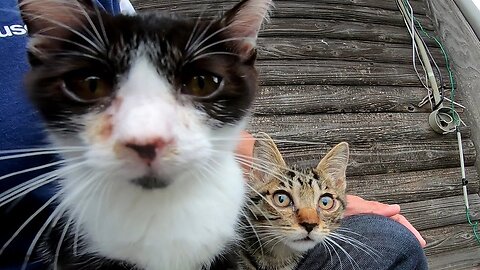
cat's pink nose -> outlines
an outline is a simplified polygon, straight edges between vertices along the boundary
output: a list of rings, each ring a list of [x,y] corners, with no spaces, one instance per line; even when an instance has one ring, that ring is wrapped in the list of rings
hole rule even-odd
[[[171,140],[155,139],[157,140],[151,141],[152,142],[141,144],[143,143],[125,143],[125,146],[130,149],[134,150],[140,158],[149,163],[150,163],[156,159],[157,153],[164,149],[167,145],[171,144]]]

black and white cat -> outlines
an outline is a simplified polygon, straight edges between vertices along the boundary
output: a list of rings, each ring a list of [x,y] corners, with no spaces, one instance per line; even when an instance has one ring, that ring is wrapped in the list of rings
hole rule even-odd
[[[198,269],[208,266],[236,236],[235,230],[244,198],[244,180],[233,153],[257,88],[257,74],[253,66],[256,58],[255,40],[271,5],[271,0],[244,0],[216,20],[198,18],[188,19],[169,14],[148,13],[131,16],[112,16],[98,10],[87,0],[23,0],[20,6],[31,36],[28,52],[32,68],[27,80],[30,95],[43,117],[54,144],[64,150],[65,164],[53,174],[40,179],[43,184],[59,179],[58,206],[48,221],[56,225],[50,232],[43,246],[54,268],[63,269]]]

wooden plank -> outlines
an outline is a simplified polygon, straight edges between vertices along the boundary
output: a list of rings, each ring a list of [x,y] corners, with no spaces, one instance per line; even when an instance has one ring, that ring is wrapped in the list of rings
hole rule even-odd
[[[370,175],[347,176],[347,185],[349,193],[358,195],[367,199],[380,201],[388,203],[403,203],[424,200],[428,200],[453,196],[462,195],[461,178],[460,168],[455,168],[428,170],[419,168],[422,171],[417,171],[402,173]],[[479,180],[477,172],[474,166],[469,166],[466,171],[469,182],[468,188],[469,193],[478,193],[479,189]],[[421,165],[426,163],[418,161]]]
[[[437,228],[451,225],[464,223],[466,221],[465,208],[463,200],[463,196],[455,196],[451,197],[447,197],[443,198],[400,204],[402,210],[402,214],[406,217],[417,230],[423,230]],[[471,210],[471,216],[473,220],[478,220],[480,213],[480,199],[478,194],[470,194],[469,198]]]
[[[430,127],[427,120],[429,114],[421,113],[372,113],[364,114],[360,113],[358,114],[329,114],[295,115],[259,116],[253,117],[250,122],[250,131],[255,132],[262,131],[272,135],[275,138],[280,139],[319,142],[337,142],[341,141],[356,142],[398,142],[402,143],[413,142],[418,140],[449,139],[456,139],[455,134],[440,135],[434,132]],[[462,128],[463,137],[468,139],[470,132],[469,127]]]
[[[480,254],[480,246],[458,250],[454,250],[447,252],[428,257],[429,269],[434,270],[465,270],[480,269],[480,259],[478,254]]]
[[[279,37],[277,38],[259,38],[258,45],[259,59],[291,59],[300,60],[305,59],[328,60],[340,60],[368,62],[412,64],[412,48],[411,44],[388,44],[376,42],[355,41],[321,38],[305,38]],[[440,66],[445,66],[445,62],[439,48],[432,48],[432,54]]]
[[[272,19],[260,33],[260,36],[277,37],[281,36],[292,37],[312,37],[320,39],[325,38],[335,39],[356,40],[375,41],[391,43],[398,43],[411,44],[411,38],[405,26],[397,26],[383,25],[379,28],[377,24],[372,24],[356,22],[340,23],[336,21],[331,21],[320,19],[308,19],[282,18],[281,20],[277,19]],[[433,47],[438,46],[434,41],[427,39],[426,41],[428,45]],[[434,35],[431,31],[430,34]]]
[[[272,14],[272,18],[296,18],[303,19],[307,18],[314,19],[333,20],[371,23],[383,25],[385,24],[389,25],[404,26],[404,21],[399,10],[387,10],[379,8],[356,5],[343,5],[327,3],[320,1],[311,1],[307,2],[299,1],[279,1],[275,3],[275,8]],[[203,16],[206,17],[216,16],[218,13],[222,13],[231,8],[235,2],[213,1],[187,1],[170,1],[166,2],[150,1],[134,2],[139,10],[145,9],[154,10],[165,10],[172,11],[176,13],[195,17],[199,15],[199,11],[204,10]],[[425,29],[434,29],[431,21],[424,15],[418,14],[417,18],[422,24]]]
[[[361,187],[365,181],[369,181],[371,175],[382,174],[395,174],[389,176],[391,180],[378,179],[374,176],[372,181],[386,181],[395,188],[394,182],[397,177],[396,173],[404,172],[451,168],[456,168],[460,165],[458,150],[455,139],[436,138],[428,141],[420,140],[405,140],[396,142],[388,141],[384,142],[378,141],[367,143],[359,143],[355,141],[349,141],[351,154],[347,173],[349,176],[356,176],[357,181],[360,181],[358,185],[352,183],[351,188],[355,188],[358,193],[367,196],[378,196],[378,199],[386,199],[387,195],[383,196],[382,191],[374,192],[370,195],[368,190],[361,191]],[[342,140],[331,141],[327,138],[323,139],[324,144],[315,145],[301,144],[292,144],[278,143],[280,150],[288,162],[292,164],[296,164],[303,167],[310,166],[315,166],[332,146]],[[469,166],[474,165],[476,157],[476,153],[473,141],[466,139],[463,141],[465,162]],[[421,184],[416,182],[407,175],[405,181],[412,181],[412,185]],[[458,175],[452,172],[453,179],[449,180],[454,182],[458,180]],[[476,185],[477,181],[472,173],[472,185]],[[435,177],[435,172],[432,172],[432,178]],[[429,186],[433,191],[436,187]],[[428,189],[423,192],[429,193]],[[410,197],[403,199],[410,200]],[[439,180],[444,178],[440,176]],[[448,185],[443,188],[449,188]]]
[[[431,112],[431,106],[427,104],[422,107],[418,106],[419,102],[426,96],[426,89],[418,87],[382,86],[359,86],[317,85],[286,85],[282,86],[262,86],[253,106],[253,112],[258,115],[285,114],[345,113],[388,112],[398,112],[409,113],[422,112],[427,113]],[[449,91],[445,94],[449,97]],[[463,101],[457,99],[458,103]]]
[[[480,41],[466,20],[454,1],[434,1],[428,0],[429,5],[436,25],[437,25],[442,42],[444,43],[451,58],[459,95],[461,95],[465,101],[465,105],[469,112],[469,117],[468,121],[473,128],[472,135],[475,142],[477,142],[477,149],[480,150],[480,106],[477,105],[480,98],[480,91],[478,91],[478,85],[480,85],[480,65],[478,59],[480,59]]]
[[[472,226],[465,222],[465,223],[456,225],[452,225],[444,227],[427,230],[424,230],[420,232],[428,244],[425,248],[425,252],[427,256],[432,256],[446,252],[454,250],[461,252],[461,249],[470,248],[480,248],[478,243],[475,238],[472,228]],[[480,262],[480,255],[478,258]]]
[[[397,11],[398,9],[395,1],[362,0],[322,0],[322,3],[340,5],[353,5],[362,7],[379,8],[387,10]],[[203,5],[207,4],[211,4],[211,1],[203,0],[194,1],[192,0],[180,0],[165,2],[165,4],[159,2],[154,0],[130,0],[138,10],[149,9],[155,7],[165,9],[171,7],[171,5],[179,6],[184,5],[193,5],[193,3]],[[416,14],[426,14],[426,5],[422,2],[415,1],[411,1],[411,4]],[[232,6],[239,1],[237,0],[224,0],[217,4],[221,5],[221,10],[224,10]],[[317,2],[310,0],[295,0],[298,2],[303,2],[308,3]],[[291,2],[291,0],[275,0],[275,3],[286,2]]]
[[[314,61],[304,60],[277,61],[272,60],[257,61],[260,78],[260,84],[266,85],[317,84],[344,85],[383,85],[406,86],[422,86],[411,65],[387,64],[382,63],[366,62],[337,61],[319,60]],[[444,77],[448,72],[444,71]],[[423,78],[423,74],[419,74]]]

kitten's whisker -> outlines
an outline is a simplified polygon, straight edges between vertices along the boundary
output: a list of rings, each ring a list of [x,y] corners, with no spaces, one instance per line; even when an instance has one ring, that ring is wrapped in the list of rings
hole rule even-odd
[[[249,38],[227,38],[222,40],[214,42],[196,51],[192,54],[192,57],[196,57],[197,56],[202,52],[217,45],[231,41],[245,40]]]
[[[351,245],[356,248],[359,249],[364,252],[371,257],[376,261],[375,257],[379,258],[381,257],[379,251],[362,242],[357,239],[343,235],[335,233],[331,233],[330,236],[331,238],[336,239]]]
[[[321,241],[321,243],[324,248],[325,249],[327,250],[329,254],[329,258],[332,258],[332,254],[329,247],[325,242],[326,241]],[[328,260],[330,261],[330,265],[333,265],[333,261],[332,260]]]
[[[340,245],[335,241],[328,236],[325,239],[325,241],[329,241],[345,254],[350,263],[354,269],[361,269],[357,263],[351,255]]]
[[[54,270],[58,270],[58,263],[60,255],[61,248],[69,227],[73,221],[73,215],[71,215],[67,221],[65,225],[61,235],[55,252],[53,266]]]
[[[200,59],[214,55],[225,55],[238,56],[238,54],[229,52],[210,52],[208,53],[202,54],[193,58],[194,59],[189,60],[189,62],[194,62]]]
[[[189,48],[186,55],[186,59],[190,58],[190,57],[201,44],[198,44],[204,37],[206,33],[215,22],[214,20],[211,20],[209,24],[205,27],[200,35],[195,37],[195,39],[192,45],[193,46]]]
[[[30,157],[34,156],[47,155],[52,155],[56,154],[65,153],[78,152],[82,150],[54,150],[50,151],[46,150],[48,151],[41,151],[30,153],[26,153],[16,154],[4,156],[0,156],[0,161],[3,160],[15,159],[20,158]]]
[[[19,234],[19,233],[23,231],[28,224],[40,213],[49,205],[61,195],[61,193],[58,193],[53,196],[37,210],[17,229],[14,233],[5,243],[0,250],[0,256],[2,255],[5,250],[11,243]]]
[[[84,53],[72,51],[63,51],[65,52],[58,53],[54,53],[51,55],[55,57],[58,56],[72,56],[88,58],[106,64],[108,64],[105,60],[93,55],[91,55]]]
[[[338,259],[340,265],[340,269],[343,269],[343,266],[341,258],[339,255],[339,254],[335,248],[330,242],[330,241],[327,240],[329,239],[324,239],[324,241],[323,241],[327,246],[331,247],[334,252],[336,255]]]
[[[39,19],[47,21],[53,24],[63,28],[76,35],[81,38],[88,43],[95,49],[100,53],[105,51],[105,48],[100,48],[97,44],[81,33],[73,28],[61,22],[52,19],[48,17],[31,13],[27,12],[22,12],[22,14],[24,14],[28,16],[31,16],[30,20],[37,20]]]
[[[52,172],[47,173],[43,175],[38,176],[33,179],[9,189],[1,194],[0,195],[0,207],[1,207],[20,197],[21,197],[40,187],[59,179],[62,175],[67,173],[72,170],[84,164],[86,162],[78,162],[78,163],[64,167]]]
[[[244,214],[245,219],[248,223],[251,229],[252,229],[255,236],[258,242],[260,242],[260,238],[255,228],[251,222],[250,221],[248,217],[248,214],[247,216],[243,210],[242,211],[243,216]],[[263,247],[262,249],[261,245],[260,243],[260,248],[262,256],[264,254],[263,251]]]
[[[1,176],[0,177],[0,181],[8,178],[11,177],[22,174],[30,172],[47,168],[52,167],[66,163],[66,161],[62,160],[59,161],[50,163],[39,166],[34,167],[26,169],[11,173]],[[0,194],[0,198],[2,197]]]
[[[197,38],[196,39],[191,49],[192,50],[189,50],[187,57],[187,59],[191,56],[198,53],[197,52],[197,51],[203,44],[216,35],[226,30],[230,27],[232,27],[230,25],[223,27],[216,31],[211,34],[205,38],[202,37],[211,26],[215,21],[216,20],[212,20],[208,26],[206,28],[202,34],[203,34],[200,38],[200,36]]]
[[[76,147],[71,146],[73,147],[57,147],[37,148],[22,149],[4,150],[0,150],[0,155],[10,154],[17,153],[22,153],[29,152],[29,153],[33,152],[52,151],[61,151],[65,150],[72,151],[83,151],[88,148],[84,147]]]
[[[191,44],[192,40],[197,33],[197,29],[199,25],[202,18],[204,11],[205,13],[206,8],[206,6],[200,13],[195,22],[193,29],[190,34],[184,49],[187,53],[188,56],[190,48],[190,42]]]

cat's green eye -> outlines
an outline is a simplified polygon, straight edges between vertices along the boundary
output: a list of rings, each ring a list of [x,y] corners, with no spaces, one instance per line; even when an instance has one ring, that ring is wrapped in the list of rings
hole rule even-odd
[[[182,91],[187,94],[198,97],[206,97],[212,95],[221,86],[222,80],[220,77],[214,75],[204,74],[202,75],[194,75],[187,78],[184,82]]]
[[[281,207],[287,207],[291,205],[292,203],[290,196],[285,192],[281,191],[282,192],[276,192],[273,196],[273,201],[276,206]]]
[[[329,193],[328,195],[324,195],[320,197],[319,202],[319,207],[323,210],[332,210],[335,206],[335,200]]]
[[[77,101],[82,102],[94,102],[100,99],[110,95],[112,87],[110,83],[103,79],[99,77],[95,76],[90,76],[86,77],[73,77],[65,79],[63,89],[66,94],[71,98]]]

